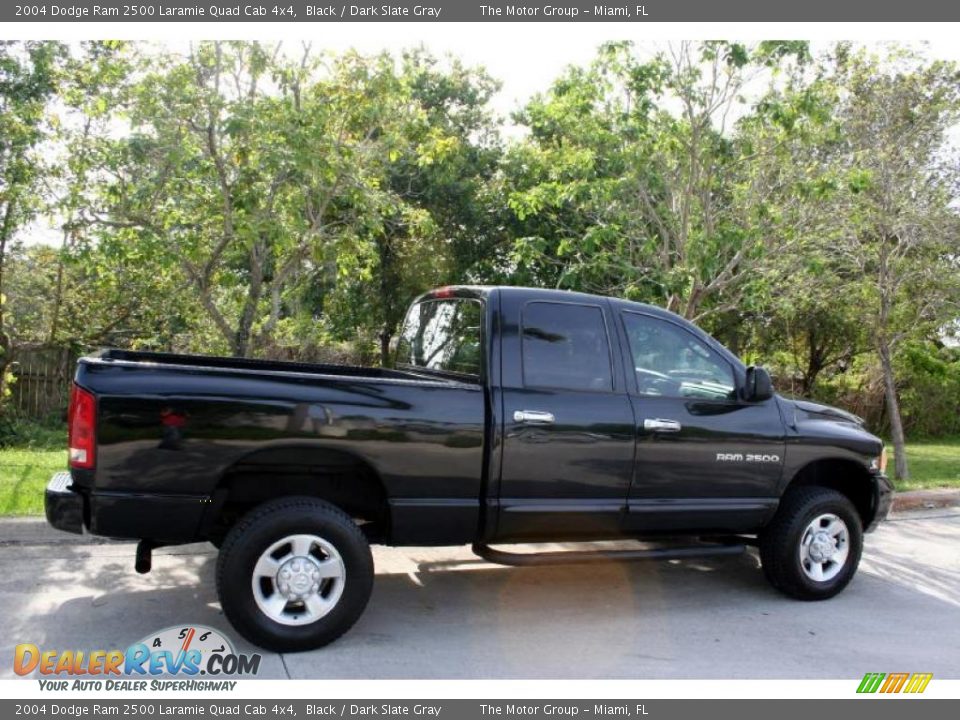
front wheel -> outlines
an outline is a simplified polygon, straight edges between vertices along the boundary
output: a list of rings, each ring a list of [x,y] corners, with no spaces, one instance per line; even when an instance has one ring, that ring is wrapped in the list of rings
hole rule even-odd
[[[350,517],[331,504],[313,498],[297,497],[270,502],[251,511],[232,528],[223,541],[218,559],[217,584],[221,605],[228,620],[249,641],[268,650],[284,652],[309,650],[328,644],[348,630],[363,612],[371,593],[373,576],[373,562],[366,538]]]
[[[802,600],[820,600],[832,597],[844,589],[856,572],[862,551],[862,524],[858,513],[848,498],[837,491],[822,487],[807,486],[792,489],[785,494],[775,517],[759,536],[759,547],[763,571],[772,585],[787,595]]]

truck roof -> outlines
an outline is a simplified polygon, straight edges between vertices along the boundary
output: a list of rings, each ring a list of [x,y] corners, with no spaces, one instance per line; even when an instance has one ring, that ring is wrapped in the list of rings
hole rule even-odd
[[[594,303],[601,301],[609,302],[614,309],[635,311],[662,318],[684,327],[726,358],[736,367],[741,369],[745,367],[742,361],[726,347],[694,323],[677,314],[658,306],[606,296],[553,288],[539,288],[523,286],[491,285],[451,285],[433,289],[415,299],[412,305],[423,300],[463,297],[483,299],[498,290],[502,296],[509,296],[535,299],[539,300],[565,302],[576,301]]]
[[[599,300],[609,301],[620,307],[630,308],[660,316],[682,320],[686,324],[690,324],[687,320],[678,315],[659,306],[608,296],[555,288],[540,288],[525,286],[493,285],[451,285],[432,289],[415,299],[414,303],[422,300],[455,297],[470,297],[483,298],[498,290],[505,296],[523,296],[543,300],[567,301],[576,300],[595,303]]]

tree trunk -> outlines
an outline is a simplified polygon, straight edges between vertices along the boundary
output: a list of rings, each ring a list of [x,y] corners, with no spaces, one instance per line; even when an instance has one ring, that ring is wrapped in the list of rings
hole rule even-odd
[[[49,331],[48,342],[52,344],[56,343],[59,327],[59,323],[63,300],[64,260],[64,255],[69,242],[69,231],[65,230],[63,234],[63,240],[61,244],[60,251],[57,256],[57,272],[53,305],[51,313],[52,317]]]
[[[824,366],[824,357],[826,353],[818,344],[818,339],[816,330],[812,327],[808,327],[808,354],[806,368],[803,373],[802,382],[801,393],[803,397],[812,397],[815,384],[818,377]]]
[[[266,242],[259,239],[252,244],[248,258],[248,267],[250,274],[250,287],[237,326],[233,343],[233,354],[238,357],[248,357],[252,350],[252,329],[263,290],[264,268],[266,252]]]
[[[394,315],[393,309],[396,301],[396,284],[394,263],[395,257],[388,228],[377,243],[380,267],[380,279],[379,288],[381,311],[383,322],[380,334],[380,357],[381,367],[390,367],[390,341],[393,335],[394,325],[390,320]]]
[[[391,365],[390,348],[390,343],[392,336],[392,332],[385,327],[381,330],[380,337],[380,357],[381,367],[387,368]]]
[[[895,479],[902,481],[909,479],[909,473],[905,445],[905,437],[897,393],[895,377],[893,371],[890,348],[885,339],[879,339],[878,344],[878,353],[880,357],[884,381],[886,404],[894,447],[895,457]]]
[[[13,349],[13,344],[11,339],[5,331],[5,304],[3,300],[4,286],[4,274],[8,242],[13,234],[13,222],[14,202],[12,199],[7,201],[2,224],[0,228],[0,406],[1,408],[6,394],[7,368],[12,361]]]

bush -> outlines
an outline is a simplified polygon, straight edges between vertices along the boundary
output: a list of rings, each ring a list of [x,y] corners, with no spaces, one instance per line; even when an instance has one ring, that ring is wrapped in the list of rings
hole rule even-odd
[[[911,438],[939,437],[960,434],[960,348],[943,346],[928,342],[905,345],[898,354],[897,363],[902,414],[906,431]]]
[[[930,341],[905,344],[899,350],[895,359],[900,407],[906,435],[911,440],[960,435],[960,348],[943,346]],[[858,357],[845,372],[820,375],[813,395],[816,400],[843,408],[865,419],[868,429],[881,436],[889,436],[883,379],[879,365],[872,354],[865,354]]]
[[[0,414],[0,447],[12,447],[42,450],[62,450],[66,447],[67,439],[66,425],[60,413],[53,414],[47,417],[36,419],[26,417],[14,412],[7,411]]]

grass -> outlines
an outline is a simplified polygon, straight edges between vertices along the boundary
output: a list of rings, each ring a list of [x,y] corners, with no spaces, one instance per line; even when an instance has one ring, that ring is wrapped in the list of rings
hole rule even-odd
[[[897,481],[896,486],[898,491],[934,488],[960,488],[960,436],[908,443],[907,450],[908,467],[911,477],[906,481]],[[892,476],[893,462],[892,452],[888,464],[888,471]],[[888,443],[888,451],[892,446]]]
[[[0,516],[43,515],[43,491],[51,476],[57,471],[66,469],[66,451],[65,446],[57,450],[43,449],[0,449]]]
[[[66,432],[62,427],[32,425],[18,429],[18,441],[11,447],[0,448],[0,516],[39,515],[43,513],[43,491],[52,474],[66,468]],[[911,479],[905,482],[897,482],[899,491],[932,488],[960,488],[960,437],[911,442],[907,450]],[[892,455],[887,470],[892,473],[893,461]]]
[[[41,424],[17,419],[6,423],[4,437],[9,440],[6,447],[0,447],[0,516],[43,515],[43,491],[51,476],[57,471],[66,469],[66,430],[61,424]]]

